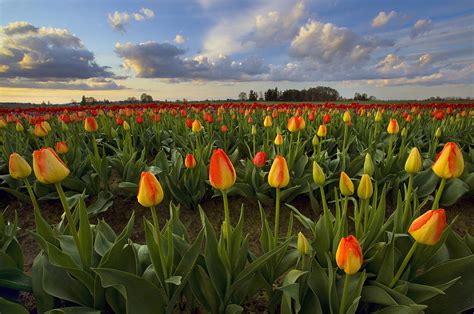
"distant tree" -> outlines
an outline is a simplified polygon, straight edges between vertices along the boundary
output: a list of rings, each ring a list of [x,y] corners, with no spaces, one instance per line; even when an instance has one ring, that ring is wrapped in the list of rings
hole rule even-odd
[[[367,94],[365,93],[361,94],[357,92],[354,95],[354,100],[361,101],[365,101],[369,100],[369,98]]]
[[[240,92],[238,96],[239,100],[243,101],[247,100],[247,94],[244,92]]]
[[[250,90],[248,100],[251,101],[257,101],[258,96],[256,92],[254,90]]]
[[[126,102],[131,103],[139,101],[136,99],[138,98],[131,96],[133,97],[128,97],[126,101]]]
[[[280,92],[279,92],[277,87],[273,88],[275,89],[268,89],[265,93],[265,100],[268,101],[278,101],[280,96]]]
[[[86,103],[86,99],[84,95],[82,96],[81,105],[85,105]]]
[[[153,100],[152,96],[145,93],[143,93],[140,97],[141,102],[144,103],[148,103],[153,102]]]

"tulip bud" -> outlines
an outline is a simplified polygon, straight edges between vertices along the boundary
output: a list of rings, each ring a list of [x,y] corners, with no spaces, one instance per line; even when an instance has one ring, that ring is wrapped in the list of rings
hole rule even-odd
[[[24,129],[23,125],[19,122],[17,122],[15,127],[17,132],[23,132],[24,130]]]
[[[202,126],[199,120],[198,121],[197,119],[193,121],[192,126],[192,132],[195,133],[200,133],[202,130]]]
[[[16,153],[12,153],[10,156],[9,161],[9,173],[11,177],[15,179],[20,180],[27,178],[31,173],[32,170],[30,166],[27,162],[23,157]]]
[[[264,120],[264,127],[267,128],[272,127],[272,120],[271,116],[267,115]]]
[[[307,239],[300,231],[298,234],[297,245],[297,249],[299,253],[301,256],[306,255],[309,253],[309,244]]]
[[[61,142],[57,142],[55,148],[56,152],[60,154],[65,154],[69,151],[68,149],[68,145],[63,141],[59,141]]]
[[[404,127],[401,132],[401,136],[404,137],[408,136],[407,135],[407,129]]]
[[[367,153],[365,157],[364,166],[364,174],[369,174],[367,175],[372,176],[374,173],[374,164],[372,159],[370,153]]]
[[[185,167],[188,169],[194,169],[196,166],[196,160],[193,154],[187,154],[185,158]]]
[[[112,126],[110,133],[111,131],[111,136],[114,138],[118,136],[117,132]]]
[[[376,122],[380,122],[382,120],[383,114],[381,110],[378,110],[375,116],[374,121]]]
[[[278,188],[282,188],[287,186],[289,182],[289,172],[286,160],[283,156],[277,155],[274,160],[268,175],[268,182],[271,187]]]
[[[282,133],[278,133],[275,138],[274,143],[275,145],[279,146],[283,144],[283,138],[281,134]]]
[[[363,260],[361,248],[357,239],[353,235],[349,235],[349,236],[341,239],[336,252],[336,262],[339,268],[344,270],[345,273],[350,275],[358,272],[362,265]]]
[[[298,131],[297,117],[293,116],[288,121],[287,127],[290,132],[292,133]]]
[[[37,180],[44,184],[49,184],[58,183],[62,181],[69,175],[70,171],[64,163],[59,157],[54,150],[48,147],[49,148],[42,148],[33,152],[33,169]]]
[[[316,185],[319,186],[323,186],[325,182],[325,175],[322,169],[316,161],[313,161],[313,170],[312,168],[313,179]]]
[[[312,145],[315,146],[319,143],[319,139],[317,135],[314,135],[312,141]]]
[[[227,133],[228,132],[228,128],[224,123],[221,127],[221,132],[223,133]]]
[[[446,217],[444,209],[438,209],[436,210],[429,210],[425,213],[413,221],[408,231],[415,240],[416,242],[428,245],[432,245],[436,244],[439,240],[444,229],[446,225]]]
[[[396,119],[390,119],[387,129],[387,132],[390,134],[397,134],[399,131],[399,127],[398,123]]]
[[[344,115],[343,116],[343,121],[344,123],[348,123],[351,122],[351,115],[349,111],[345,111]]]
[[[440,128],[439,126],[435,132],[435,136],[436,138],[440,138],[442,134],[441,126]]]
[[[251,132],[252,136],[255,136],[257,134],[257,130],[255,125],[252,125]]]
[[[43,137],[47,136],[48,132],[46,128],[41,124],[43,123],[36,123],[34,129],[34,135],[37,137]]]
[[[226,190],[233,186],[236,180],[236,173],[233,165],[227,155],[223,150],[219,148],[213,151],[213,155],[211,157],[209,169],[209,180],[211,185],[216,189],[222,190]]]
[[[345,196],[349,196],[353,194],[354,192],[354,187],[353,183],[347,174],[343,171],[342,171],[340,175],[339,186],[341,193]]]
[[[411,150],[405,164],[405,171],[410,174],[417,174],[422,168],[422,157],[419,151],[416,147],[415,147],[411,149]]]
[[[130,126],[128,122],[126,121],[124,121],[122,125],[124,131],[128,131],[130,130]]]
[[[370,176],[367,174],[363,174],[357,190],[358,197],[363,200],[367,200],[370,199],[373,194],[373,185]]]
[[[257,152],[254,157],[252,161],[254,165],[258,168],[264,167],[265,166],[266,158],[266,153],[262,151],[261,152]]]
[[[157,205],[161,203],[164,197],[164,193],[161,185],[153,173],[143,171],[140,178],[138,190],[137,199],[140,204],[145,207],[151,207]]]
[[[331,119],[330,115],[328,114],[330,113],[326,113],[325,115],[324,113],[323,120],[323,124],[327,124],[330,123]]]
[[[0,119],[0,129],[5,129],[7,127],[7,123],[4,119]]]
[[[435,163],[432,165],[432,169],[438,177],[447,179],[460,177],[464,170],[464,161],[462,153],[459,147],[456,143],[452,142],[447,142],[442,151],[437,155]]]
[[[326,137],[327,133],[327,129],[325,124],[323,124],[319,126],[317,133],[318,137],[322,138]]]
[[[88,132],[93,133],[91,132],[95,132],[98,130],[98,126],[97,122],[94,117],[89,116],[84,119],[84,129]]]

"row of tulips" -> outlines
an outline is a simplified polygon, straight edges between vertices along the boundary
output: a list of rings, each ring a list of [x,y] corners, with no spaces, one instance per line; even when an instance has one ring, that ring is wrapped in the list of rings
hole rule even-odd
[[[15,152],[9,156],[9,177],[25,182],[34,208],[36,230],[33,234],[43,249],[34,261],[31,277],[22,272],[17,252],[9,247],[19,247],[14,236],[16,222],[9,224],[0,219],[1,240],[8,239],[1,256],[7,263],[0,273],[0,285],[9,282],[4,287],[33,292],[39,311],[93,313],[105,312],[126,313],[155,313],[200,310],[213,313],[238,313],[244,310],[242,305],[264,290],[268,312],[295,313],[335,313],[378,312],[385,313],[454,312],[466,310],[474,306],[470,293],[474,280],[470,267],[474,261],[474,240],[469,234],[462,238],[451,229],[455,219],[447,226],[445,209],[439,208],[439,202],[447,183],[461,176],[466,168],[462,153],[457,143],[447,142],[428,171],[441,179],[434,197],[429,197],[420,203],[416,191],[410,184],[412,177],[422,169],[422,158],[417,148],[413,148],[404,162],[404,168],[409,176],[408,188],[396,191],[395,210],[390,214],[387,210],[387,183],[380,190],[374,176],[374,166],[370,156],[364,159],[363,173],[356,192],[354,183],[344,170],[339,174],[339,187],[334,189],[334,202],[327,202],[324,190],[326,175],[316,157],[312,164],[312,182],[321,190],[322,215],[315,221],[288,205],[291,212],[286,234],[280,232],[281,193],[288,190],[294,174],[289,168],[291,154],[274,156],[266,181],[275,190],[274,227],[272,232],[265,209],[261,207],[260,249],[254,252],[249,248],[249,239],[243,232],[244,219],[243,210],[237,223],[231,221],[228,194],[237,183],[237,174],[230,157],[220,148],[213,150],[209,162],[208,183],[223,198],[224,216],[219,235],[206,217],[205,210],[199,207],[203,229],[192,239],[179,218],[179,207],[170,203],[170,219],[163,224],[155,210],[167,193],[154,173],[148,170],[141,173],[136,198],[142,206],[150,208],[152,220],[144,218],[145,244],[134,243],[130,238],[135,217],[133,212],[127,225],[118,236],[104,220],[91,225],[83,194],[72,208],[62,188],[70,174],[69,168],[52,148],[42,148],[33,152],[33,171],[37,181],[45,185],[54,185],[62,203],[64,214],[59,222],[51,226],[43,218],[35,194],[28,180],[32,172],[29,163]],[[0,305],[17,313],[26,311],[5,295],[0,301]],[[293,221],[295,217],[307,231],[294,234]],[[198,160],[190,163],[204,162],[202,154]],[[431,210],[425,208],[431,199]]]

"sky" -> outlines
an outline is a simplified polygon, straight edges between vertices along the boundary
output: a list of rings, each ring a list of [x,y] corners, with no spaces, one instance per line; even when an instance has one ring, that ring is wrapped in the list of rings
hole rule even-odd
[[[86,95],[101,99],[118,100],[147,93],[160,100],[188,99],[195,100],[237,98],[241,91],[264,91],[269,88],[300,89],[321,85],[336,88],[343,97],[352,97],[355,92],[363,92],[381,99],[423,99],[432,96],[474,96],[474,1],[416,0],[380,1],[360,0],[186,0],[0,0],[0,102],[66,103]]]

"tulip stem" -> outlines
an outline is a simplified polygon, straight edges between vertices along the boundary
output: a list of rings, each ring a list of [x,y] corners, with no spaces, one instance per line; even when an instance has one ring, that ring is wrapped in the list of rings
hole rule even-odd
[[[439,207],[439,201],[440,199],[444,188],[447,180],[445,179],[447,178],[442,178],[441,182],[437,191],[435,198],[433,202],[432,209],[438,209]]]
[[[24,182],[31,200],[35,211],[38,210],[39,212],[39,206],[36,197],[28,180],[26,179],[24,179]]]
[[[417,247],[418,242],[414,242],[414,243],[410,249],[397,272],[393,278],[389,286],[387,287],[392,288],[393,288],[395,284],[396,284],[403,273],[408,263],[415,251]]]
[[[222,190],[223,201],[224,205],[225,223],[225,231],[227,243],[227,247],[229,254],[229,258],[231,258],[230,253],[231,255],[231,237],[230,218],[230,214],[228,200],[227,192],[224,190]]]
[[[407,222],[409,216],[409,212],[411,200],[411,195],[413,184],[413,175],[411,174],[409,174],[409,180],[408,184],[407,193],[405,197],[405,203],[403,215],[402,225],[402,229],[404,229]]]
[[[348,128],[347,124],[345,124],[344,129],[344,134],[342,150],[342,171],[345,171],[346,167],[346,145],[348,132]]]
[[[159,223],[158,220],[156,212],[155,206],[151,206],[150,208],[152,216],[153,223],[155,227],[156,232],[159,233],[160,233]]]
[[[276,197],[275,216],[274,235],[274,247],[276,247],[278,242],[279,229],[279,225],[280,205],[280,189],[278,186],[276,189]]]
[[[343,288],[341,303],[340,307],[339,312],[341,314],[345,313],[345,309],[346,305],[348,291],[349,279],[350,275],[346,273],[345,276]]]

